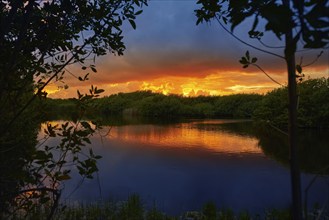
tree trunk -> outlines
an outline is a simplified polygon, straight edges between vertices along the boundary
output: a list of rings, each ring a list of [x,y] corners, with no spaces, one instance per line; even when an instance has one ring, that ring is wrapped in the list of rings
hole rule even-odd
[[[288,105],[289,117],[288,129],[289,135],[289,147],[290,153],[289,157],[290,161],[290,166],[292,194],[292,214],[293,220],[302,220],[302,210],[301,187],[300,172],[299,167],[297,151],[297,94],[296,89],[297,85],[296,80],[295,60],[296,42],[292,35],[292,29],[285,34],[285,59],[287,64],[288,78],[288,93],[289,107]],[[284,0],[284,4],[289,8],[289,0]]]

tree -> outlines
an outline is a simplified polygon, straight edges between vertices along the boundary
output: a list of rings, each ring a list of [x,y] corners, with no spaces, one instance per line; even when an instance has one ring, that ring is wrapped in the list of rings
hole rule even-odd
[[[247,0],[240,1],[228,0],[219,1],[209,0],[199,0],[197,4],[201,4],[201,8],[195,11],[198,18],[197,24],[204,21],[208,22],[213,19],[217,21],[225,28],[222,22],[231,24],[231,32],[246,19],[253,19],[252,27],[248,33],[250,38],[256,39],[262,42],[262,38],[266,32],[273,32],[280,41],[284,37],[284,55],[279,55],[270,51],[255,47],[249,44],[247,45],[263,52],[268,53],[285,60],[287,69],[288,80],[289,114],[289,123],[288,130],[289,134],[290,156],[290,165],[292,189],[293,206],[292,211],[294,219],[302,219],[301,197],[300,174],[298,164],[296,140],[297,112],[297,104],[296,79],[302,76],[302,67],[309,65],[300,63],[296,65],[295,58],[296,49],[301,45],[305,48],[323,48],[327,46],[329,42],[329,32],[328,28],[329,24],[328,18],[329,8],[326,0],[285,0],[279,1],[275,0],[263,1],[259,0],[255,1]],[[251,58],[248,51],[240,61],[244,68],[255,64],[258,58]],[[242,42],[246,43],[232,33],[228,31],[236,38]]]
[[[298,114],[298,127],[303,128],[329,128],[329,91],[328,87],[329,83],[329,78],[317,78],[315,79],[309,79],[298,83],[297,87],[299,95]],[[287,87],[281,87],[266,94],[262,100],[259,106],[254,113],[254,116],[256,120],[270,121],[272,125],[283,129],[287,127],[288,117],[288,98],[287,96],[288,92]]]
[[[104,0],[90,1],[83,0],[75,1],[37,1],[33,0],[28,2],[16,1],[1,1],[0,5],[1,9],[0,43],[1,51],[0,57],[2,61],[0,65],[0,97],[4,107],[9,100],[8,95],[15,92],[15,98],[28,90],[35,93],[34,98],[46,95],[44,89],[52,80],[61,81],[69,65],[75,64],[81,66],[82,70],[90,70],[97,73],[95,66],[88,61],[110,52],[121,56],[125,48],[123,41],[121,26],[124,20],[128,20],[133,28],[137,28],[134,20],[142,11],[135,11],[135,6],[142,6],[147,0],[126,1],[114,0],[108,1]],[[12,124],[16,119],[33,100],[23,101],[23,108],[18,108],[8,123]],[[75,77],[82,81],[88,79],[88,73],[84,76]]]
[[[125,48],[123,41],[122,26],[124,21],[128,21],[134,29],[136,28],[135,19],[142,11],[137,9],[147,4],[146,0],[95,0],[91,1],[85,0],[52,0],[48,1],[38,0],[21,1],[11,0],[2,0],[0,4],[0,111],[1,118],[0,133],[1,168],[0,183],[0,212],[9,211],[8,206],[18,194],[24,195],[31,192],[38,191],[34,196],[40,201],[44,192],[52,192],[54,196],[58,191],[45,187],[41,187],[45,175],[54,179],[53,183],[67,180],[69,171],[62,169],[66,157],[54,159],[50,148],[36,149],[36,138],[38,130],[38,124],[42,106],[39,101],[47,95],[45,88],[51,82],[61,82],[65,88],[64,78],[69,73],[81,81],[87,80],[90,72],[97,72],[94,62],[97,57],[110,53],[117,55],[122,55]],[[71,118],[76,122],[73,127],[65,122],[60,128],[49,124],[45,130],[49,137],[61,134],[63,143],[57,146],[63,156],[73,152],[78,153],[84,144],[89,142],[88,138],[94,131],[95,127],[81,119],[89,100],[98,96],[104,90],[92,87],[89,94],[78,94],[76,101],[79,114]],[[80,166],[79,172],[87,177],[97,169],[94,162],[98,157],[89,151],[89,157],[83,160],[75,159],[76,164]],[[81,76],[71,72],[68,68],[71,64],[81,68],[86,73]],[[53,165],[60,169],[55,172],[46,172],[56,170]],[[48,217],[52,217],[53,209]]]

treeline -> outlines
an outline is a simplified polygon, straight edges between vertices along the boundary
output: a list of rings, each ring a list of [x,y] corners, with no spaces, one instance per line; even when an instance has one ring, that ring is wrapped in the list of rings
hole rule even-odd
[[[329,78],[320,78],[318,79],[312,79],[306,80],[298,84],[297,87],[298,102],[297,106],[298,114],[297,113],[299,127],[310,128],[329,128]],[[256,119],[264,120],[270,122],[274,125],[280,127],[286,127],[288,120],[288,93],[287,86],[274,90],[265,95],[261,101],[259,106],[255,109],[253,117]]]
[[[259,103],[262,98],[262,95],[256,94],[241,94],[225,96],[211,96],[185,97],[178,95],[165,95],[158,93],[154,93],[150,91],[136,91],[138,92],[126,93],[121,93],[93,100],[92,106],[87,113],[88,115],[99,114],[106,116],[123,114],[153,117],[177,117],[218,118],[248,118],[252,117],[255,108]],[[75,99],[47,99],[46,112],[50,113],[54,116],[69,116],[74,112],[75,106]]]
[[[128,93],[120,93],[93,100],[87,115],[91,116],[96,115],[110,116],[127,115],[135,115],[151,117],[183,117],[206,118],[249,118],[271,122],[274,126],[284,127],[287,125],[288,117],[287,105],[288,107],[287,91],[286,87],[273,90],[265,95],[255,94],[237,94],[225,96],[210,96],[184,97],[180,95],[165,95],[148,91],[140,91]],[[298,108],[298,122],[300,127],[329,127],[329,79],[323,78],[318,79],[310,79],[298,84],[299,103]],[[45,110],[53,116],[61,117],[68,116],[75,110],[74,99],[47,99]]]

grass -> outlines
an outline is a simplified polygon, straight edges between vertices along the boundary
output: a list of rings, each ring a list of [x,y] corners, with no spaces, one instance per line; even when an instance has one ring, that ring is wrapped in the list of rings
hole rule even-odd
[[[247,211],[243,211],[235,214],[231,209],[218,209],[215,204],[216,203],[210,202],[206,203],[201,210],[185,212],[178,216],[170,216],[156,208],[155,204],[152,209],[147,210],[144,208],[140,198],[138,195],[131,195],[127,201],[119,202],[100,202],[93,204],[81,204],[61,205],[55,214],[52,219],[59,220],[87,220],[91,219],[100,220],[256,220],[260,219],[271,220],[290,220],[291,216],[289,210],[278,210],[274,209],[266,211],[261,214],[252,214]],[[40,220],[47,219],[48,210],[44,208],[36,208],[25,215],[7,216],[0,216],[0,219],[25,220]],[[321,219],[326,219],[327,215]]]

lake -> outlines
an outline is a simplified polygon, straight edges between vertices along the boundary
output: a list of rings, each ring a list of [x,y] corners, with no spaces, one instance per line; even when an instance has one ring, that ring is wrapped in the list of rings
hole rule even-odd
[[[86,180],[79,188],[75,190],[81,179],[77,174],[73,174],[73,179],[66,182],[62,198],[70,202],[89,202],[103,200],[119,201],[125,200],[132,194],[138,193],[147,209],[156,204],[157,208],[169,214],[176,215],[189,210],[201,210],[203,205],[210,201],[215,202],[218,208],[228,208],[238,211],[248,210],[252,213],[262,213],[266,210],[272,208],[285,209],[291,205],[290,179],[288,163],[288,156],[287,137],[273,130],[255,125],[251,121],[229,120],[219,120],[190,120],[161,123],[127,123],[110,126],[104,126],[99,135],[94,135],[92,139],[92,147],[95,153],[104,157],[98,162],[99,172],[93,180]],[[301,131],[299,137],[303,195],[305,190],[319,171],[329,165],[329,139],[326,132],[316,131]],[[307,202],[312,205],[316,203],[322,205],[328,203],[329,195],[329,175],[318,176],[307,192],[308,197]]]

